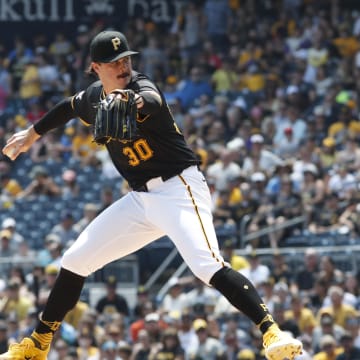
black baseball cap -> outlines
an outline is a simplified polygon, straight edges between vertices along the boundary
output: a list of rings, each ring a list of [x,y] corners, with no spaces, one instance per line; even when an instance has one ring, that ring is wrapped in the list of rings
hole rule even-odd
[[[139,53],[138,52],[130,50],[127,40],[124,34],[120,32],[116,31],[111,31],[103,31],[96,35],[92,40],[90,44],[90,54],[91,60],[95,62],[108,63],[112,62],[124,57],[132,55]]]

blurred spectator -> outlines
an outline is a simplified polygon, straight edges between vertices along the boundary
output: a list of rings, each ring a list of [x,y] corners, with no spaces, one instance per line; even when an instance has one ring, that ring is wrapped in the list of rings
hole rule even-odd
[[[344,277],[344,273],[338,266],[335,261],[333,257],[329,255],[321,255],[319,263],[320,268],[320,272],[318,274],[318,278],[326,282],[327,290],[331,287],[329,286],[335,285],[337,286],[343,283]]]
[[[60,187],[56,183],[45,167],[39,165],[35,165],[32,169],[29,175],[32,180],[17,197],[22,198],[33,198],[38,196],[43,195],[51,197],[56,197],[60,195],[61,191]]]
[[[227,189],[227,185],[230,178],[234,178],[243,174],[240,166],[236,162],[238,154],[236,150],[225,148],[221,150],[220,156],[218,161],[207,168],[206,173],[207,178],[215,179],[216,185],[217,190],[223,190]]]
[[[168,286],[168,290],[161,302],[159,308],[163,314],[168,314],[173,311],[177,311],[182,312],[186,308],[187,304],[187,297],[183,290],[183,286],[180,279],[176,277],[169,278]]]
[[[165,356],[167,359],[180,360],[185,360],[185,352],[180,342],[178,334],[176,328],[169,327],[163,331],[161,342],[161,346],[157,353],[152,357],[156,360],[162,360]]]
[[[30,308],[34,305],[32,301],[26,296],[20,294],[20,284],[19,280],[15,279],[11,279],[6,286],[6,290],[5,295],[1,300],[0,309],[4,316],[10,316],[12,313],[14,317],[15,316],[17,321],[21,321],[25,319],[27,315]]]
[[[199,279],[195,277],[189,286],[191,286],[191,290],[186,292],[186,308],[196,316],[200,316],[204,314],[211,313],[215,306],[216,300],[218,296],[218,292],[214,289],[207,286]]]
[[[300,182],[300,192],[302,203],[303,209],[306,215],[309,216],[318,210],[324,202],[326,193],[326,185],[324,181],[320,176],[319,172],[314,164],[305,164],[303,167],[303,176]]]
[[[215,70],[211,76],[211,83],[213,87],[216,94],[231,95],[235,91],[238,84],[240,80],[239,76],[236,71],[232,60],[227,57],[223,57],[221,67]]]
[[[264,141],[264,137],[260,134],[255,134],[250,137],[250,152],[248,156],[244,160],[243,169],[247,175],[249,175],[255,172],[260,171],[270,175],[274,172],[276,166],[282,164],[283,160],[276,155],[272,152],[268,150],[263,147]]]
[[[213,95],[213,91],[209,82],[206,78],[204,72],[203,68],[199,66],[193,66],[190,70],[189,77],[185,79],[179,83],[175,94],[173,95],[180,100],[181,106],[183,110],[187,110],[194,105],[196,100],[200,98],[203,95],[207,95],[211,97]]]
[[[207,321],[201,318],[196,318],[193,323],[193,327],[198,337],[199,344],[196,350],[189,356],[192,358],[205,358],[210,360],[214,360],[225,351],[225,349],[221,342],[217,339],[213,338],[208,335],[208,326]]]
[[[5,258],[10,257],[11,257],[15,254],[17,250],[17,246],[11,242],[11,233],[10,231],[5,229],[0,231],[0,256]]]
[[[190,354],[194,353],[197,348],[199,344],[199,341],[195,331],[192,325],[194,319],[192,313],[187,311],[183,311],[180,317],[180,322],[178,326],[178,335],[181,346],[185,351],[185,355],[186,359],[190,359]]]
[[[343,349],[339,347],[336,341],[332,335],[326,335],[324,336],[323,336],[320,342],[320,351],[314,354],[313,359],[314,360],[325,360],[336,359],[338,355],[342,353]]]
[[[5,67],[9,70],[11,77],[11,90],[14,95],[18,95],[21,79],[23,75],[25,68],[26,61],[30,58],[32,58],[34,54],[33,50],[27,46],[24,40],[21,36],[16,36],[14,39],[14,46],[9,53],[5,61]]]
[[[267,225],[279,226],[291,219],[301,216],[303,210],[300,196],[294,191],[291,178],[284,175],[280,182],[280,193],[270,199],[272,203],[271,214],[268,215],[267,220]],[[286,228],[275,230],[269,234],[270,244],[271,248],[276,248],[282,245],[284,238],[300,231],[298,225],[294,225]]]
[[[160,344],[151,342],[148,333],[145,329],[141,329],[138,335],[138,340],[134,343],[133,352],[132,357],[133,355],[134,360],[146,360],[152,357],[157,352],[160,347]]]
[[[8,347],[8,341],[7,326],[6,321],[3,319],[1,319],[0,322],[0,349],[1,353],[6,352]]]
[[[24,60],[24,69],[21,78],[19,86],[19,96],[23,101],[25,106],[29,106],[28,105],[30,101],[39,101],[43,93],[42,90],[38,64],[36,63],[35,58],[29,57]]]
[[[45,304],[48,298],[50,291],[54,285],[55,282],[60,268],[53,264],[50,264],[45,267],[45,282],[41,284],[40,284],[38,292],[37,301],[37,308],[40,313],[43,309]]]
[[[106,282],[106,294],[97,301],[95,307],[98,313],[105,315],[115,313],[119,313],[125,316],[129,316],[129,307],[127,302],[125,298],[121,295],[117,293],[117,281],[115,276],[109,276]]]
[[[291,284],[294,275],[291,269],[287,263],[286,260],[285,256],[281,253],[277,252],[275,252],[272,257],[272,262],[270,266],[271,272],[271,281],[272,283],[282,281],[286,282],[287,284]]]
[[[161,47],[159,40],[156,36],[149,36],[147,44],[141,51],[141,71],[146,74],[151,78],[154,78],[157,69],[161,69],[163,73],[168,73],[168,66],[167,62],[168,58],[167,57],[164,48]]]
[[[331,193],[325,196],[323,203],[321,205],[322,211],[317,211],[316,207],[311,215],[309,224],[308,228],[311,233],[318,234],[331,233],[329,232],[336,233],[340,226],[339,218],[343,210],[339,206],[339,196],[335,193]]]
[[[60,219],[59,223],[55,224],[51,230],[51,233],[56,235],[60,237],[61,243],[61,245],[65,247],[69,245],[68,244],[76,239],[78,235],[78,233],[74,228],[75,219],[74,216],[71,211],[65,210],[64,209],[60,215]]]
[[[101,193],[100,197],[101,203],[99,209],[99,213],[106,209],[109,206],[116,200],[113,189],[112,188],[107,186],[103,186],[101,189]],[[120,188],[119,191],[120,193]]]
[[[64,359],[67,354],[69,350],[69,346],[61,337],[54,342],[54,347],[51,349],[50,350],[48,357],[49,360],[60,360]]]
[[[77,353],[80,360],[85,359],[83,360],[87,359],[92,356],[96,355],[99,351],[98,347],[95,345],[94,340],[93,334],[90,333],[88,329],[84,328],[81,333],[78,334],[78,340]]]
[[[98,205],[94,203],[85,203],[83,209],[83,216],[79,221],[74,224],[73,229],[78,233],[82,232],[89,223],[97,216],[98,212]]]
[[[337,360],[355,359],[360,358],[360,348],[355,345],[354,343],[354,339],[351,333],[345,332],[341,337],[339,343],[343,349],[343,353],[337,356]]]
[[[300,292],[300,293],[311,294],[315,288],[315,284],[317,275],[319,271],[319,256],[317,250],[314,248],[307,248],[304,254],[304,262],[301,268],[297,271],[296,271],[294,284]]]
[[[80,192],[80,187],[77,181],[77,174],[75,170],[71,169],[67,169],[63,171],[62,175],[62,179],[63,183],[61,187],[61,195],[63,199],[71,199],[76,198],[79,196]]]
[[[62,158],[61,147],[55,135],[55,132],[50,132],[43,137],[42,137],[34,144],[35,146],[31,148],[30,152],[30,156],[33,163],[38,163],[43,165],[37,165],[38,167],[46,164],[46,162],[51,162],[56,163],[60,165],[62,162]]]
[[[344,328],[346,324],[346,321],[348,318],[357,317],[358,313],[356,309],[351,305],[344,303],[344,292],[342,288],[334,285],[329,288],[328,293],[331,302],[331,306],[325,306],[320,309],[318,313],[318,318],[325,312],[330,313],[334,319],[334,323]]]
[[[329,178],[327,185],[327,191],[337,195],[339,199],[343,200],[344,199],[349,199],[353,198],[353,194],[357,191],[357,181],[355,175],[351,173],[351,171],[346,164],[342,162],[338,164],[334,167],[334,172]]]
[[[249,254],[248,259],[250,266],[239,271],[241,273],[246,277],[253,283],[255,287],[259,285],[261,283],[268,280],[270,276],[270,270],[268,266],[264,264],[261,260],[261,257],[254,251]]]
[[[72,139],[72,155],[73,159],[80,162],[81,166],[99,166],[99,161],[96,157],[96,152],[99,148],[97,144],[93,140],[93,136],[89,127],[84,126],[84,125],[79,123],[76,129],[76,133]]]
[[[273,315],[275,320],[278,323],[281,330],[290,332],[294,337],[298,337],[301,334],[298,323],[294,317],[285,316],[286,311],[288,311],[285,306],[280,300],[275,298],[275,300],[273,306]]]
[[[348,205],[342,213],[339,218],[339,223],[340,225],[345,227],[346,231],[349,235],[350,236],[355,238],[359,236],[360,236],[360,230],[359,226],[360,222],[360,207],[359,203],[357,199],[352,199],[354,200],[350,200]]]
[[[323,312],[320,317],[318,325],[314,327],[312,335],[312,347],[316,353],[321,350],[321,340],[325,335],[329,335],[333,336],[336,341],[340,341],[341,336],[343,335],[345,331],[343,327],[335,323],[334,324],[334,319],[332,315],[328,312]]]
[[[59,77],[59,73],[58,68],[54,63],[49,54],[48,54],[46,49],[38,48],[36,52],[35,60],[38,67],[39,78],[43,97],[43,100],[46,101],[54,96],[57,92],[56,88]]]
[[[236,241],[230,238],[226,239],[221,247],[222,253],[223,256],[225,261],[226,261],[230,264],[233,269],[238,271],[242,269],[250,266],[248,260],[243,256],[237,254],[235,250],[236,250]]]
[[[14,245],[17,244],[19,244],[25,240],[24,236],[17,231],[17,227],[16,229],[17,224],[15,219],[11,217],[7,217],[3,219],[2,224],[2,229],[10,231],[11,235],[11,239]]]
[[[292,295],[291,302],[291,309],[285,311],[285,319],[294,319],[298,325],[301,334],[307,334],[311,336],[314,328],[317,323],[314,314],[311,309],[307,308],[304,299],[299,295]]]

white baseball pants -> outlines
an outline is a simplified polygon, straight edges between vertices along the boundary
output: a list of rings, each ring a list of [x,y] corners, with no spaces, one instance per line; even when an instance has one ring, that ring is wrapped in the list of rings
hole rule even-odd
[[[147,184],[149,191],[145,192],[132,191],[115,202],[90,223],[84,230],[72,246],[63,254],[62,266],[68,270],[85,277],[107,264],[130,254],[138,250],[164,235],[168,235],[193,273],[204,282],[208,284],[213,275],[225,265],[224,260],[220,254],[219,247],[213,224],[211,210],[211,198],[204,176],[196,166],[191,166],[178,175],[164,182],[159,178],[150,180]]]

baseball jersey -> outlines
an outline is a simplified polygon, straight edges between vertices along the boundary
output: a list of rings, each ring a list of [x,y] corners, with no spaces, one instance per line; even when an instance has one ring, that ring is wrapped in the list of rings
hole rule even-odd
[[[153,82],[143,74],[133,71],[131,80],[126,89],[131,89],[140,94],[144,91],[154,91],[160,95],[162,104],[156,113],[142,113],[139,108],[137,119],[137,132],[133,139],[124,141],[112,140],[105,145],[115,166],[120,173],[129,183],[133,190],[143,185],[151,178],[160,177],[166,179],[176,175],[186,168],[192,165],[199,165],[199,160],[186,143],[183,136],[174,121],[173,117],[162,93]],[[75,94],[72,100],[72,105],[76,116],[80,118],[89,125],[94,125],[96,114],[96,104],[105,97],[101,81],[96,81],[85,90]]]

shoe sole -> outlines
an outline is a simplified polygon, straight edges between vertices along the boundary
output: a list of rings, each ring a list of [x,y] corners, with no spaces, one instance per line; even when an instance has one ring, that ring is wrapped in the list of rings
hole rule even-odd
[[[271,345],[266,349],[265,354],[268,360],[294,360],[295,356],[302,354],[302,343],[294,338],[289,341],[282,340]]]

